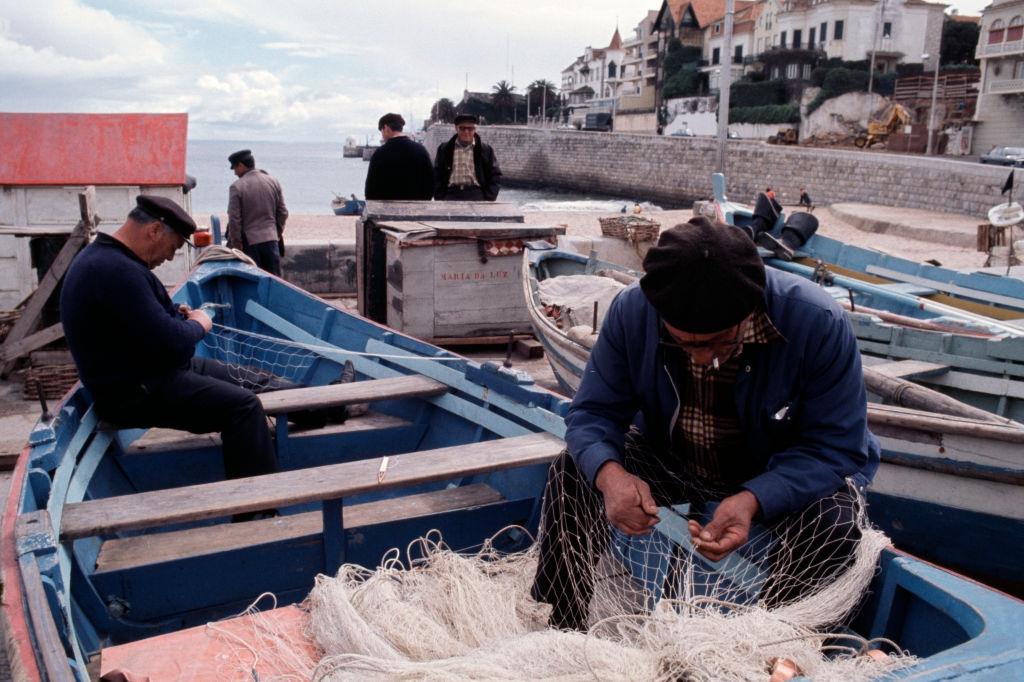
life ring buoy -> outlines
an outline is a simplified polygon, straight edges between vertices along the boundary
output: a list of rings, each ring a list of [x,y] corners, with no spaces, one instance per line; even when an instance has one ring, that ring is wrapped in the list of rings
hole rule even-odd
[[[1014,202],[1012,203],[1005,203],[995,206],[988,211],[988,218],[991,225],[998,227],[1005,227],[1024,222],[1024,210],[1020,203]]]

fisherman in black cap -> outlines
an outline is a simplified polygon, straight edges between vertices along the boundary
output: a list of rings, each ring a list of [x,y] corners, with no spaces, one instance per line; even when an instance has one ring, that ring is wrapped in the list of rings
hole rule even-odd
[[[246,149],[231,154],[228,158],[232,170],[238,178],[231,186],[229,192],[227,243],[229,247],[241,249],[254,260],[259,267],[279,277],[282,275],[280,258],[284,255],[283,233],[288,215],[280,183],[263,169],[256,169],[254,158],[250,150]]]
[[[438,200],[459,201],[496,201],[500,188],[501,171],[491,146],[482,142],[476,131],[478,120],[474,115],[460,114],[455,117],[456,135],[439,146],[435,158],[435,183],[434,198]]]
[[[224,464],[227,479],[270,473],[276,470],[276,455],[260,399],[234,381],[223,364],[194,356],[195,345],[212,329],[212,319],[205,310],[173,305],[165,286],[151,271],[174,256],[197,229],[191,217],[173,200],[155,195],[139,195],[124,224],[111,235],[102,233],[73,260],[63,284],[60,306],[64,332],[82,382],[93,398],[98,416],[123,428],[167,427],[197,433],[221,432]]]
[[[879,445],[867,428],[865,390],[856,338],[842,308],[822,289],[791,274],[765,268],[753,242],[737,228],[698,217],[664,232],[644,260],[645,277],[619,294],[607,313],[566,419],[566,450],[550,469],[534,597],[553,606],[551,625],[585,630],[594,583],[593,566],[607,547],[608,529],[603,519],[627,536],[649,535],[663,508],[689,502],[688,528],[697,551],[716,562],[745,545],[755,526],[771,536],[774,566],[760,593],[761,603],[774,606],[789,601],[847,564],[858,538],[854,498],[847,486],[865,487],[879,465]]]
[[[422,144],[408,137],[404,132],[405,121],[398,113],[387,113],[379,119],[378,128],[385,143],[372,154],[365,182],[365,198],[369,200],[415,200],[428,201],[432,198],[434,187],[433,166],[429,154]]]

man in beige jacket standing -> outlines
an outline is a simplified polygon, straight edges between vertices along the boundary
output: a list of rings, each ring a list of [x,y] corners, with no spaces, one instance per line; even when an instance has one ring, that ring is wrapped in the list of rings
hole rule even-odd
[[[263,170],[256,169],[254,158],[250,150],[242,150],[231,154],[228,158],[232,170],[238,178],[230,187],[228,212],[227,241],[229,247],[241,249],[254,260],[259,267],[277,276],[281,276],[281,258],[284,254],[284,245],[282,235],[288,215],[280,183]]]

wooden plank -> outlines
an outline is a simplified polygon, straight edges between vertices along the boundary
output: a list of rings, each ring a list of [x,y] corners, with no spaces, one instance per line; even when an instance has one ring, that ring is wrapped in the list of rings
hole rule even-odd
[[[320,534],[322,530],[322,514],[317,511],[244,523],[226,524],[108,540],[102,546],[96,561],[96,572],[108,572],[228,551]],[[501,494],[486,484],[480,483],[437,491],[348,506],[344,510],[345,529],[352,529],[430,515],[443,512],[476,507],[501,501]]]
[[[882,424],[946,434],[957,434],[974,436],[1006,442],[1024,444],[1024,429],[1014,423],[1004,425],[951,415],[944,415],[896,406],[867,403],[867,416],[869,427]]]
[[[211,447],[220,447],[221,443],[220,435],[216,433],[204,434],[193,434],[173,429],[151,428],[125,450],[125,455],[140,455],[200,449]],[[403,427],[412,425],[407,420],[371,411],[359,416],[349,417],[343,424],[331,424],[318,429],[298,430],[290,432],[289,439],[302,439],[314,437],[352,433],[363,431]],[[0,456],[0,470],[4,460]]]
[[[942,282],[912,275],[875,265],[869,265],[865,268],[867,273],[905,283],[909,283],[930,288],[947,293],[1005,306],[1019,310],[1024,309],[1024,300],[1016,298]]]
[[[14,360],[63,337],[64,331],[61,323],[57,323],[37,332],[24,337],[17,341],[10,341],[10,337],[0,348],[0,362],[3,366],[0,376],[6,376],[7,365]]]
[[[948,372],[950,368],[948,365],[911,360],[896,361],[880,363],[871,365],[870,368],[889,377],[906,379],[940,375]]]
[[[0,226],[0,236],[30,237],[70,235],[74,231],[74,227],[46,226]]]
[[[33,649],[41,656],[43,671],[47,679],[56,682],[74,682],[75,680],[55,623],[44,588],[41,575],[34,554],[24,554],[18,558],[25,601],[32,627],[33,640]]]
[[[36,351],[32,352],[30,358],[31,362],[37,365],[49,365],[72,364],[74,360],[69,350],[57,350],[55,351]]]
[[[436,396],[444,393],[448,390],[446,386],[440,383],[419,375],[409,375],[400,377],[359,381],[346,384],[338,384],[281,390],[259,394],[265,412],[270,415],[299,410],[314,409],[395,399]]]
[[[564,441],[549,434],[540,433],[390,456],[388,474],[383,481],[378,481],[379,458],[218,482],[75,503],[65,506],[61,528],[61,540],[65,541],[121,531],[203,519],[319,501],[337,499],[367,492],[402,488],[414,485],[550,462],[563,450]]]
[[[13,354],[17,344],[34,331],[45,306],[49,299],[56,289],[77,253],[87,245],[96,227],[97,221],[95,213],[95,187],[90,186],[78,195],[81,215],[80,221],[43,277],[19,318],[11,329],[0,351],[0,376],[5,376],[9,371],[13,361],[22,354],[40,346],[20,350],[19,354]]]

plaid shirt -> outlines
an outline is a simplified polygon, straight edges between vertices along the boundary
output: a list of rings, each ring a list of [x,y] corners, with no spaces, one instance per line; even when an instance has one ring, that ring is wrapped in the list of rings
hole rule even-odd
[[[749,470],[750,464],[745,459],[745,444],[735,403],[734,388],[738,373],[748,366],[742,356],[744,346],[754,344],[766,344],[782,340],[782,336],[764,312],[758,312],[751,317],[746,325],[740,346],[729,360],[725,361],[717,370],[710,366],[693,363],[684,351],[677,351],[680,371],[676,377],[680,401],[680,408],[673,435],[673,444],[691,484],[708,486],[713,493],[730,494],[742,483],[759,472]]]
[[[475,141],[474,143],[464,146],[456,142],[454,149],[452,170],[449,182],[449,186],[479,186],[475,173],[474,153]]]

